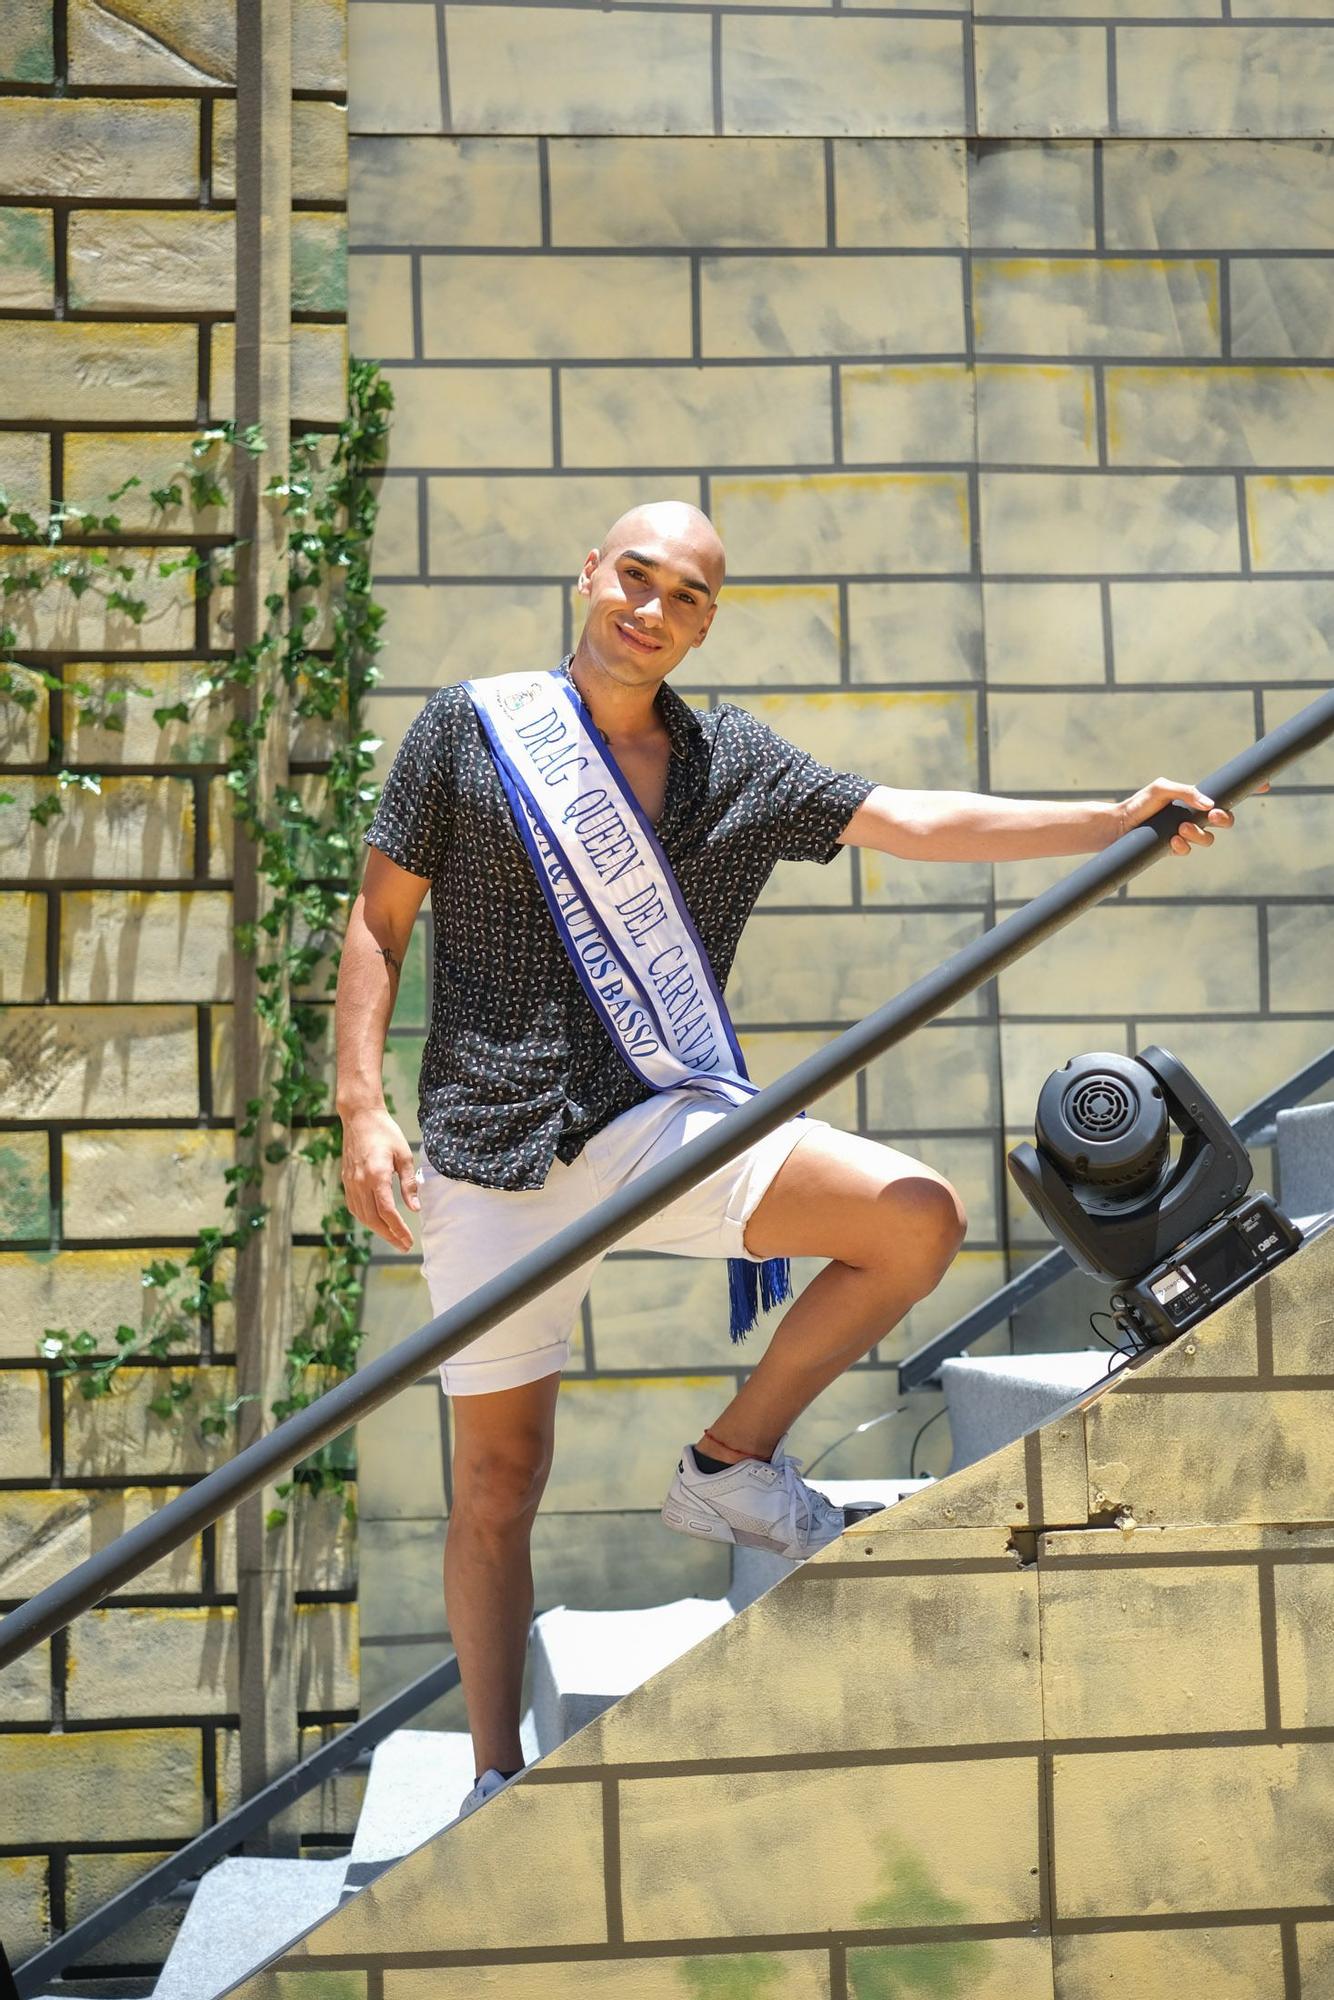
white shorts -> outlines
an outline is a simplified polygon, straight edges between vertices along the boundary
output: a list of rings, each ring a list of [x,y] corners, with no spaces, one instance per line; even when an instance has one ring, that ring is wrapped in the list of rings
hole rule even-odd
[[[671,1091],[632,1107],[594,1135],[572,1163],[554,1162],[543,1188],[529,1192],[495,1189],[441,1176],[423,1157],[421,1191],[424,1270],[434,1314],[440,1314],[631,1180],[713,1127],[728,1111],[715,1100],[697,1092]],[[614,1246],[689,1256],[757,1259],[743,1245],[744,1226],[790,1152],[806,1134],[829,1126],[810,1116],[787,1121],[627,1234]],[[520,1310],[495,1325],[439,1369],[443,1386],[449,1395],[482,1394],[513,1388],[562,1371],[569,1356],[573,1328],[602,1252]]]

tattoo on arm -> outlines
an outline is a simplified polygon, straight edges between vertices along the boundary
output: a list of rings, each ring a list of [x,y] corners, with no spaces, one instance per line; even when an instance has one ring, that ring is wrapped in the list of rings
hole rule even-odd
[[[384,960],[387,967],[396,977],[401,975],[401,962],[390,947],[378,947],[379,954]]]

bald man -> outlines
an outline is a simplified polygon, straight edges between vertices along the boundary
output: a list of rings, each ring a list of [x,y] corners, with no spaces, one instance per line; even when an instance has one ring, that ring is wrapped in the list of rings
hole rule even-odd
[[[575,972],[512,814],[480,716],[466,687],[444,687],[433,697],[405,735],[370,830],[364,886],[351,915],[338,978],[338,1109],[344,1127],[343,1179],[352,1213],[400,1251],[413,1247],[393,1186],[421,1217],[424,1269],[437,1313],[728,1113],[700,1088],[651,1088],[623,1059]],[[617,521],[577,576],[588,613],[576,650],[560,664],[659,840],[721,991],[747,917],[780,859],[828,863],[848,844],[911,860],[995,861],[1094,852],[1174,798],[1226,825],[1232,823],[1192,786],[1160,778],[1122,803],[1050,803],[891,788],[821,763],[730,702],[696,713],[667,686],[668,676],[706,639],[718,610],[725,551],[700,511],[676,502],[641,506]],[[805,1557],[843,1530],[846,1514],[805,1482],[781,1446],[795,1418],[938,1284],[965,1237],[964,1207],[949,1181],[929,1164],[811,1117],[789,1121],[623,1239],[621,1246],[759,1262],[781,1256],[828,1260],[784,1315],[752,1373],[696,1442],[683,1447],[662,1511],[667,1527]],[[477,1781],[461,1810],[481,1805],[522,1768],[519,1700],[533,1600],[529,1537],[551,1464],[557,1389],[596,1260],[470,1344],[441,1370],[453,1422],[453,1493],[445,1556],[445,1592],[476,1756]],[[422,1174],[382,1095],[383,1047],[413,922],[429,888],[435,921],[434,1001],[421,1074]],[[1172,845],[1182,855],[1214,835],[1188,823]],[[676,1328],[663,1320],[658,1359],[677,1359]]]

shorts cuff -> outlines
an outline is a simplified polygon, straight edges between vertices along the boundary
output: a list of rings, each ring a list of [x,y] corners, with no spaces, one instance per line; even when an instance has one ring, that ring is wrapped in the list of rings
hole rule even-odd
[[[520,1354],[484,1361],[451,1360],[440,1364],[439,1371],[443,1392],[450,1397],[477,1394],[488,1394],[527,1385],[548,1375],[562,1373],[570,1357],[570,1342],[560,1342]]]
[[[784,1163],[799,1143],[813,1131],[830,1129],[828,1121],[807,1116],[795,1119],[777,1128],[751,1150],[745,1175],[738,1185],[726,1215],[725,1224],[728,1239],[723,1254],[757,1263],[765,1261],[745,1247],[744,1236],[746,1225]]]

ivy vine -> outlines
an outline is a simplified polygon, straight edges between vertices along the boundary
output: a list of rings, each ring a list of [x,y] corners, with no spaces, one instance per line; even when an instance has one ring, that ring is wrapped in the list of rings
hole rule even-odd
[[[255,643],[209,663],[185,696],[152,712],[158,726],[192,722],[231,693],[225,777],[237,822],[251,838],[268,894],[259,923],[235,926],[236,947],[254,960],[269,1061],[262,1094],[239,1106],[237,1158],[226,1174],[229,1226],[202,1228],[188,1251],[146,1262],[140,1280],[154,1301],[144,1326],[44,1330],[39,1351],[90,1400],[114,1393],[122,1370],[140,1360],[170,1363],[199,1338],[200,1319],[233,1296],[223,1266],[264,1224],[263,1169],[295,1157],[319,1175],[337,1158],[342,1142],[324,1073],[331,1009],[309,995],[323,964],[330,993],[346,918],[357,888],[360,842],[377,794],[369,776],[379,742],[366,733],[363,716],[384,616],[371,591],[370,547],[378,506],[372,475],[383,465],[392,392],[374,363],[350,363],[347,418],[333,437],[310,433],[292,440],[287,473],[268,482],[263,503],[281,516],[283,587],[265,594],[263,633]],[[8,538],[0,569],[0,702],[30,713],[45,689],[74,699],[80,721],[123,732],[129,697],[151,695],[128,671],[97,686],[21,661],[13,613],[44,592],[64,590],[77,602],[90,592],[138,626],[147,615],[150,576],[189,572],[196,597],[233,586],[238,542],[201,539],[177,557],[128,550],[116,540],[129,534],[117,505],[142,481],[133,475],[95,508],[56,502],[42,520],[0,498],[0,533]],[[281,1420],[352,1370],[360,1342],[360,1303],[370,1239],[336,1192],[326,1197],[318,1273],[285,1357],[285,1388],[271,1410]],[[229,505],[237,456],[266,449],[259,431],[220,423],[194,437],[177,473],[148,490],[152,529],[165,529],[187,503],[195,514]],[[319,732],[322,771],[317,786],[293,781],[264,796],[260,782],[261,752],[280,709],[292,728]],[[240,1401],[200,1398],[191,1371],[168,1368],[149,1409],[165,1421],[191,1407],[204,1437],[228,1435]],[[346,1449],[337,1441],[304,1461],[281,1493],[335,1491],[351,1516]],[[28,809],[41,827],[61,816],[69,789],[100,792],[97,773],[62,767],[53,789]],[[261,1145],[261,1119],[274,1135]]]

